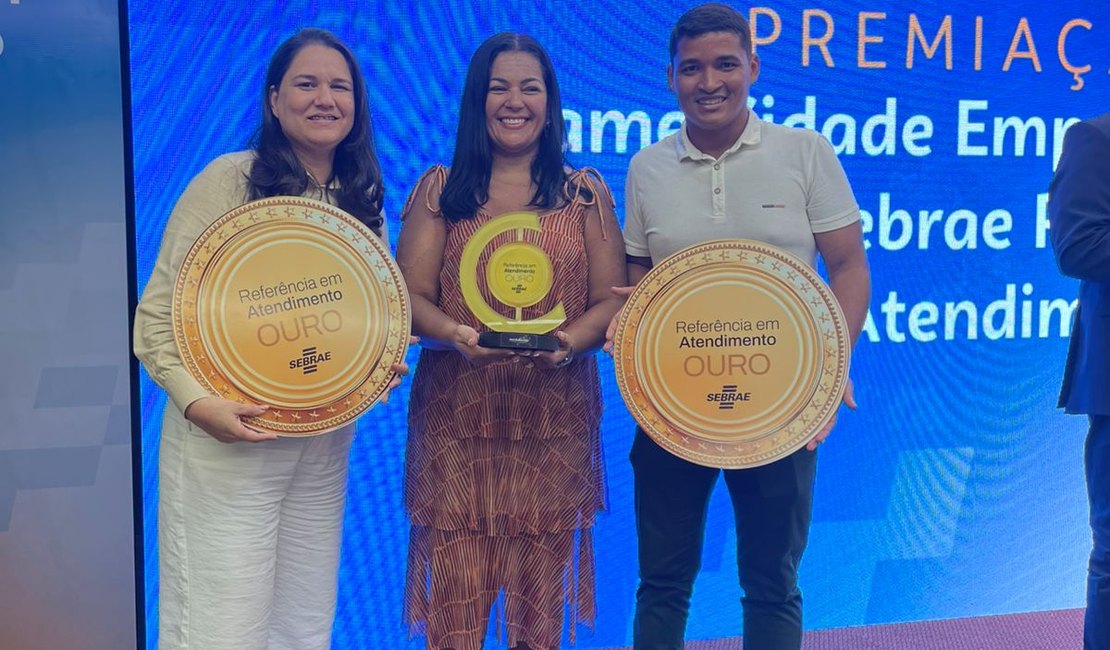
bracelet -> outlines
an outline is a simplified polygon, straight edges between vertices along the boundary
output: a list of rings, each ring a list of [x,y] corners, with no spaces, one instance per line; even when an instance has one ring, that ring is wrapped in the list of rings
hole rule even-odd
[[[567,347],[567,352],[565,357],[554,365],[555,368],[561,368],[570,364],[575,356],[575,349],[572,343]]]

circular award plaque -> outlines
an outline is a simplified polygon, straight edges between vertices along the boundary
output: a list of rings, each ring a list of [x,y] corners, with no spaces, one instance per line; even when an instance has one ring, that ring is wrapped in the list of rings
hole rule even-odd
[[[187,370],[212,394],[238,402],[270,405],[266,414],[246,420],[254,427],[289,436],[311,436],[338,428],[373,406],[394,377],[391,365],[403,361],[411,328],[411,308],[402,277],[385,244],[356,218],[329,204],[298,197],[273,197],[244,204],[221,217],[202,233],[187,254],[177,277],[172,306],[175,339]]]
[[[655,442],[679,457],[701,465],[731,469],[753,467],[777,461],[804,446],[835,414],[847,381],[850,344],[846,323],[836,298],[812,268],[796,256],[761,242],[746,240],[709,241],[680,251],[653,268],[637,285],[623,309],[616,333],[614,359],[619,389],[634,418]]]

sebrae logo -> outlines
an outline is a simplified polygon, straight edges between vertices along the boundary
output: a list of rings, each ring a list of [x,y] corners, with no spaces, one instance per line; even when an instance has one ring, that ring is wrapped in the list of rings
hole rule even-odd
[[[331,361],[331,351],[318,352],[316,347],[303,348],[301,356],[290,360],[288,364],[289,368],[293,370],[300,368],[304,375],[315,373],[318,369],[318,364]]]
[[[751,399],[751,392],[738,392],[738,385],[723,385],[720,392],[707,394],[706,399],[707,402],[717,402],[719,410],[730,410],[734,409],[736,402],[745,402]]]

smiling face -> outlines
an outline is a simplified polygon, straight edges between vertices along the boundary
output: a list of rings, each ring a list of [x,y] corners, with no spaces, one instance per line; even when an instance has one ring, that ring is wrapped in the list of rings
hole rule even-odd
[[[487,90],[485,108],[487,130],[494,155],[534,155],[547,121],[547,108],[548,96],[542,67],[538,59],[530,53],[519,51],[506,51],[497,55],[491,65],[489,86]]]
[[[679,40],[672,65],[668,69],[669,86],[675,92],[686,119],[687,132],[693,143],[703,152],[718,156],[736,142],[746,126],[749,86],[758,79],[759,67],[758,57],[747,52],[738,33],[727,31],[715,31]]]
[[[352,74],[343,56],[339,51],[321,44],[309,44],[302,48],[292,60],[279,85],[270,89],[270,108],[299,158],[307,165],[309,160],[333,156],[336,148],[350,132],[353,125],[355,110]]]

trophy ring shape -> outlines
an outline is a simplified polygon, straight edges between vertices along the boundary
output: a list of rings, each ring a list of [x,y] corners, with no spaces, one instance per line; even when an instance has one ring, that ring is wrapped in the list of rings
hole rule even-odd
[[[525,349],[557,350],[559,346],[556,337],[547,334],[558,327],[567,317],[562,302],[538,318],[523,320],[523,309],[537,304],[551,292],[554,275],[551,261],[541,248],[524,240],[524,232],[542,230],[536,212],[512,212],[493,218],[474,232],[465,245],[460,260],[459,280],[465,302],[470,310],[489,330],[480,334],[479,344],[485,347]],[[479,269],[482,253],[497,237],[506,233],[514,233],[514,240],[499,246],[490,253],[485,268],[485,281],[490,293],[498,302],[512,310],[512,316],[505,316],[488,303],[479,288]]]

